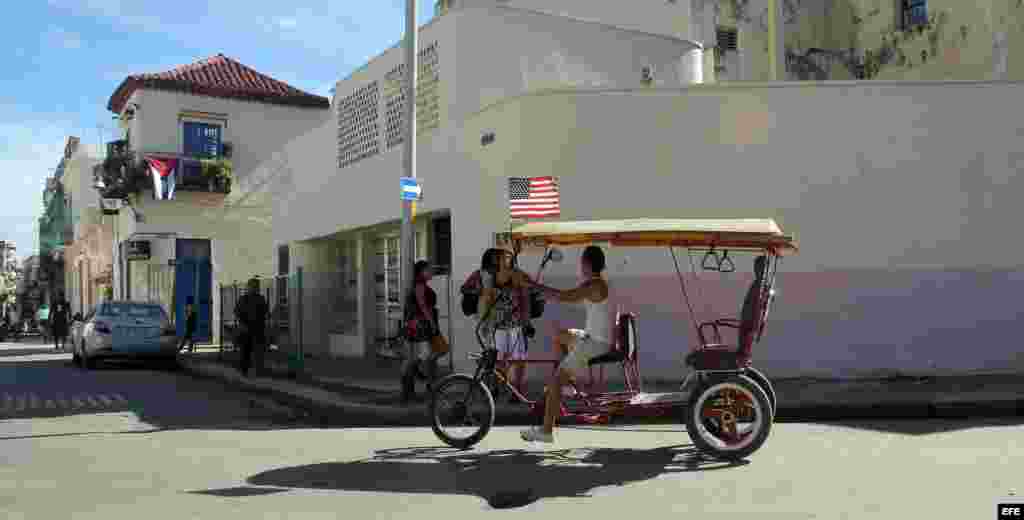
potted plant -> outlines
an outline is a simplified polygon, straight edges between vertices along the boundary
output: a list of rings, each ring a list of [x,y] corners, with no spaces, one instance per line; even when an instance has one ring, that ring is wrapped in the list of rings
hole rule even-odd
[[[214,190],[226,192],[230,190],[232,179],[232,165],[230,161],[225,159],[202,160],[202,174],[209,184],[210,191]]]

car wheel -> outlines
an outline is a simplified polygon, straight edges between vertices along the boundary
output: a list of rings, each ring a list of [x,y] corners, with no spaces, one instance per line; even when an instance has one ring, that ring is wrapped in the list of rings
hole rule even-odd
[[[96,360],[90,357],[86,353],[84,343],[82,347],[81,361],[83,368],[88,369],[96,369]]]

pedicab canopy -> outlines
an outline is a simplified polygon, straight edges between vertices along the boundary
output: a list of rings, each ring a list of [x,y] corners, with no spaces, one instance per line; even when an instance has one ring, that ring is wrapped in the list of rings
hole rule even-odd
[[[565,221],[545,221],[531,222],[512,227],[508,238],[527,247],[562,246],[580,246],[595,243],[606,243],[613,246],[632,247],[680,247],[758,251],[768,251],[780,255],[794,254],[798,249],[793,236],[784,234],[773,219],[629,219],[624,220]]]

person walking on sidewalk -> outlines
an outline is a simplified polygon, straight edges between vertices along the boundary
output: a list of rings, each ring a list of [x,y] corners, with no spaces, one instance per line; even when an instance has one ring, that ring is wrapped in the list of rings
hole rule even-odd
[[[406,300],[406,331],[410,351],[402,371],[402,402],[406,403],[415,398],[415,384],[421,361],[426,363],[428,387],[436,377],[437,369],[437,359],[445,353],[435,352],[431,347],[431,343],[435,336],[440,335],[439,314],[437,304],[438,298],[436,293],[428,284],[432,276],[432,269],[428,262],[422,260],[415,263],[413,271],[414,285]]]
[[[180,341],[178,349],[180,352],[187,345],[190,353],[195,351],[195,346],[194,335],[196,328],[196,314],[193,305],[193,298],[188,296],[185,307],[186,320],[185,322],[184,333]]]
[[[63,294],[59,294],[50,316],[51,328],[53,336],[55,349],[60,350],[66,346],[68,334],[70,313],[70,304],[64,298]]]
[[[239,369],[243,376],[247,377],[252,364],[253,354],[254,349],[258,346],[262,347],[265,341],[265,334],[266,322],[269,312],[269,306],[266,300],[259,292],[260,283],[258,279],[254,277],[248,281],[248,292],[240,298],[236,304],[235,313],[240,326],[241,356]]]

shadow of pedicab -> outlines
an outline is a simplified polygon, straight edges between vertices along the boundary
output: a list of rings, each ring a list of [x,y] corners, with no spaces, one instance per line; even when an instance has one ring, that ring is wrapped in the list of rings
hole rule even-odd
[[[618,486],[653,479],[664,474],[721,469],[743,465],[748,462],[725,462],[704,458],[690,445],[645,450],[597,448],[547,451],[503,450],[484,452],[463,451],[446,447],[420,447],[377,451],[372,458],[350,462],[325,463],[269,470],[250,477],[246,482],[251,486],[275,486],[279,488],[300,488],[379,492],[471,495],[480,497],[495,509],[522,507],[544,498],[565,497],[588,497],[597,487]],[[198,493],[220,495],[225,490],[206,490]]]

